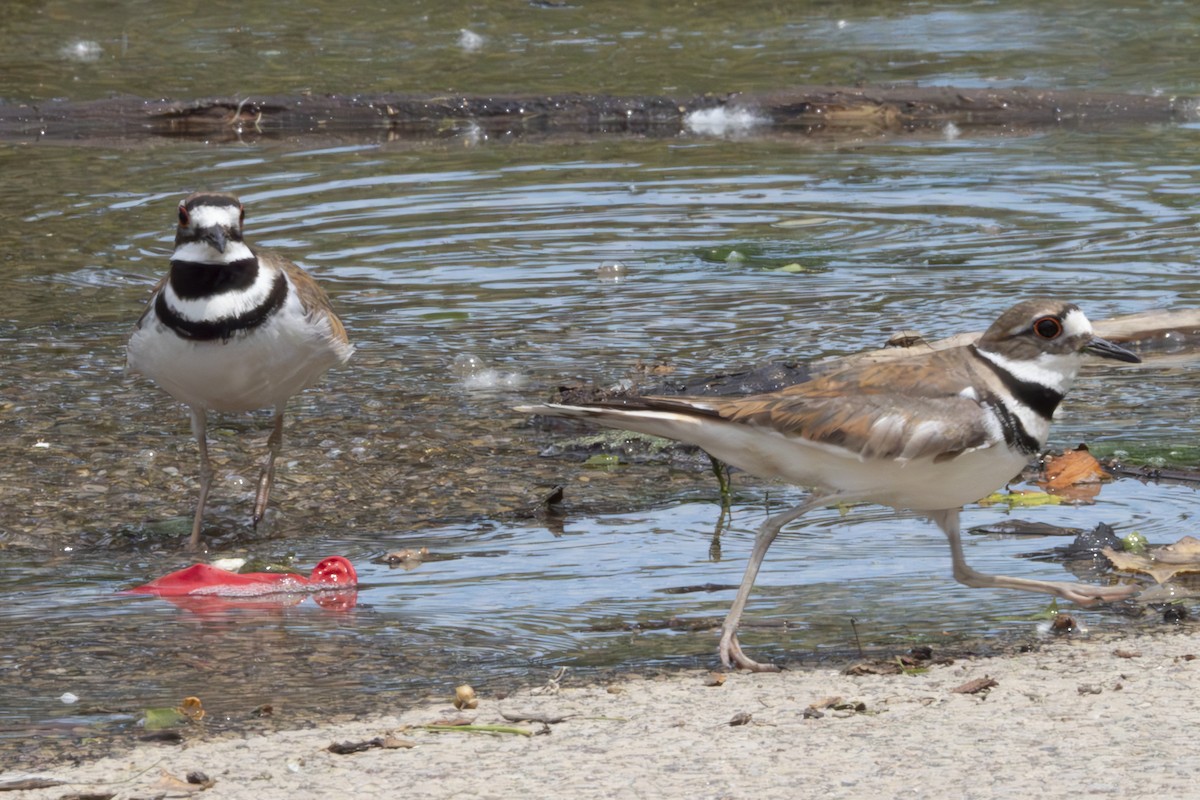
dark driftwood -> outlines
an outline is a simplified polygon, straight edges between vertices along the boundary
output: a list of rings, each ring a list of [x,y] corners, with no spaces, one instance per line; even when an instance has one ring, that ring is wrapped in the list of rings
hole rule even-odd
[[[768,122],[758,130],[810,134],[863,132],[876,133],[938,129],[948,123],[963,127],[1009,130],[1068,124],[1169,122],[1195,118],[1191,99],[1086,92],[1015,89],[964,89],[908,86],[902,87],[848,88],[803,87],[758,94],[708,94],[685,98],[658,96],[623,97],[586,94],[543,96],[427,96],[407,94],[256,96],[179,101],[122,97],[90,102],[53,101],[0,105],[0,140],[40,140],[63,141],[163,138],[222,138],[323,136],[347,139],[431,139],[472,131],[486,136],[627,134],[673,136],[686,129],[688,113],[716,108],[747,109]]]

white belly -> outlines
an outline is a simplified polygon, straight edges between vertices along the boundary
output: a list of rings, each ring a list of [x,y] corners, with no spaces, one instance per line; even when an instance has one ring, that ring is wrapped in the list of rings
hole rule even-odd
[[[765,428],[741,424],[708,424],[701,418],[664,413],[593,418],[603,424],[663,436],[698,445],[718,459],[759,477],[780,479],[798,486],[860,496],[861,500],[922,512],[949,509],[979,500],[1016,476],[1028,461],[1027,457],[1011,450],[1002,442],[938,462],[929,457],[904,461],[889,459],[862,459],[845,449],[806,442]]]
[[[785,445],[782,436],[764,436],[760,431],[745,431],[747,435],[739,446],[713,448],[723,451],[710,453],[752,474],[782,479],[796,485],[864,495],[865,500],[898,508],[929,511],[960,507],[973,502],[1002,487],[1022,470],[1029,458],[1002,445],[970,452],[939,462],[926,458],[907,461],[869,459],[861,460],[850,455],[840,456],[790,440]]]
[[[172,396],[187,404],[221,412],[244,412],[266,407],[280,407],[292,396],[315,383],[330,368],[347,360],[352,350],[350,345],[331,339],[327,320],[315,326],[291,308],[289,302],[265,325],[249,333],[236,336],[227,341],[193,341],[182,338],[151,316],[131,338],[128,347],[128,365],[131,370],[149,377]]]

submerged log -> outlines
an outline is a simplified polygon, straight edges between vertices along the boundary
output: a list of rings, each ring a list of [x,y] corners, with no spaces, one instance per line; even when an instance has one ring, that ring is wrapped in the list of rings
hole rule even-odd
[[[186,101],[124,97],[81,102],[55,100],[0,105],[0,140],[84,141],[166,138],[205,139],[324,137],[361,140],[432,139],[465,135],[485,136],[624,135],[673,136],[685,131],[714,130],[724,122],[704,118],[704,112],[738,111],[740,130],[810,135],[938,130],[951,123],[959,127],[1005,131],[1071,124],[1172,122],[1195,118],[1197,103],[1188,98],[1071,91],[900,86],[896,87],[800,87],[764,93],[707,94],[690,97],[650,96],[623,97],[593,94],[535,95],[488,95],[344,94],[215,98]]]

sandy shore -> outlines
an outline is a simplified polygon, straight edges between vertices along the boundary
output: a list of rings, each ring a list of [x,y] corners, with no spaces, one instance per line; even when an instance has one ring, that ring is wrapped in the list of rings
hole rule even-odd
[[[1200,715],[1200,646],[1187,627],[1147,634],[1049,641],[1031,653],[960,660],[913,675],[847,675],[832,668],[800,669],[779,674],[729,674],[722,685],[711,686],[709,673],[689,672],[657,678],[624,677],[603,685],[572,687],[568,675],[559,689],[524,690],[501,700],[481,696],[477,711],[456,712],[449,701],[367,721],[258,736],[142,746],[119,757],[38,772],[36,776],[65,782],[53,787],[3,794],[24,800],[92,795],[125,798],[200,796],[207,798],[530,798],[728,798],[811,797],[831,798],[1152,797],[1161,800],[1196,796],[1200,765],[1195,727]],[[414,726],[466,716],[478,724],[498,724],[545,732],[534,736],[431,731]],[[341,755],[328,751],[329,744],[380,738],[395,746]],[[507,722],[501,714],[567,718],[549,725]],[[985,677],[997,685],[973,694],[953,690]],[[206,788],[185,783],[188,772],[201,772],[212,781]],[[33,775],[0,774],[0,784]],[[806,709],[824,705],[820,716]]]

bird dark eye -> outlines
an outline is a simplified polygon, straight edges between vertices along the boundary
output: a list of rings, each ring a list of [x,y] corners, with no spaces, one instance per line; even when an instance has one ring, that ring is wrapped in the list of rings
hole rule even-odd
[[[1063,329],[1060,320],[1055,317],[1044,317],[1033,323],[1033,329],[1036,335],[1041,338],[1049,340],[1057,338],[1061,334]]]
[[[182,227],[188,227],[190,220],[189,213],[187,209],[184,205],[180,205],[179,210],[179,225]]]
[[[244,210],[244,206],[239,205],[239,228],[244,227],[244,218],[245,214]]]

